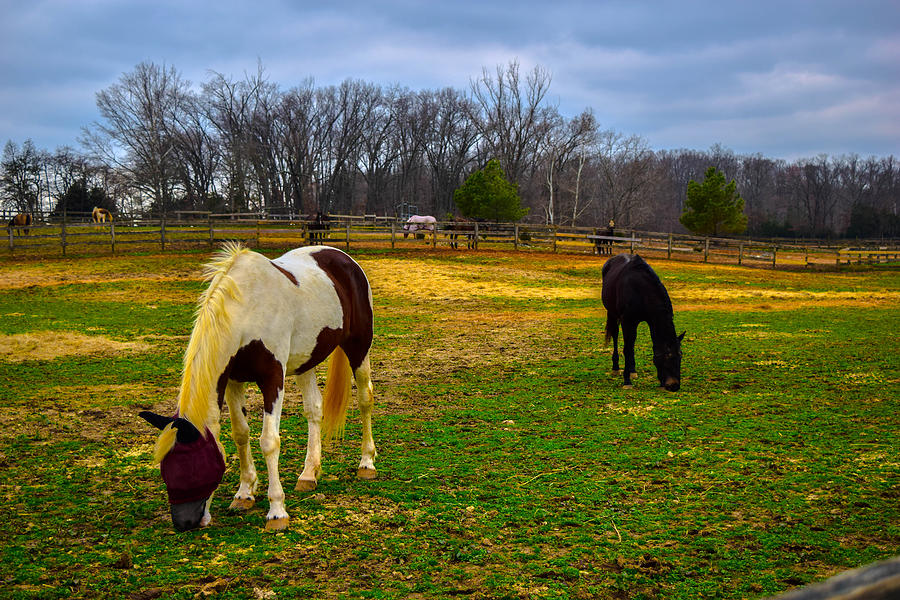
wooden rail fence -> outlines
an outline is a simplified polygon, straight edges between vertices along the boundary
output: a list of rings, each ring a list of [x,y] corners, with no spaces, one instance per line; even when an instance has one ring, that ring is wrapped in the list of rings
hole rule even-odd
[[[237,240],[254,247],[293,247],[317,242],[349,250],[353,248],[454,248],[536,250],[557,252],[610,254],[628,252],[670,259],[772,267],[836,266],[850,264],[900,264],[900,241],[865,242],[851,247],[842,244],[818,242],[788,243],[781,241],[718,238],[626,230],[612,236],[601,234],[599,229],[587,228],[514,224],[439,222],[434,229],[408,233],[398,221],[381,219],[345,218],[330,221],[326,230],[316,230],[309,221],[240,218],[218,219],[209,214],[207,219],[118,221],[104,224],[82,223],[59,223],[7,228],[6,255],[54,255],[118,253],[132,248],[136,251],[194,246],[213,246],[222,241]]]

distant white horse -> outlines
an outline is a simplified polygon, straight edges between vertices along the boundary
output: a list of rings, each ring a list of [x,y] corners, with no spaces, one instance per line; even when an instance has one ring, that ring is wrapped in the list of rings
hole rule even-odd
[[[404,234],[405,239],[410,233],[414,233],[418,231],[434,231],[437,221],[435,217],[431,216],[412,215],[403,226]]]

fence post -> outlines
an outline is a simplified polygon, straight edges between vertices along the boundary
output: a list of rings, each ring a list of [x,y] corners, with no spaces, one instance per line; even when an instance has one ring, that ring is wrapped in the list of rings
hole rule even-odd
[[[705,238],[704,253],[704,263],[708,262],[709,248],[709,237]]]
[[[518,250],[519,227],[519,225],[517,222],[515,225],[514,223],[514,250]]]
[[[165,248],[165,217],[163,216],[160,223],[160,236],[161,248],[164,252]]]
[[[396,223],[395,222],[391,222],[391,250],[395,249],[395,240],[396,232],[395,227]]]
[[[346,249],[349,253],[350,247],[351,225],[351,223],[349,219],[347,220],[346,229],[346,237],[345,239]]]
[[[435,249],[436,247],[437,224],[434,224],[432,231],[432,248]]]
[[[774,270],[776,266],[777,246],[773,244],[772,257],[772,267]]]
[[[9,249],[11,254],[14,250],[13,229],[9,227],[8,231]]]
[[[476,221],[474,225],[474,242],[473,249],[476,250],[478,249],[479,231],[478,222]]]
[[[61,241],[62,255],[65,256],[66,254],[67,241],[66,240],[66,219],[64,218],[62,222],[61,229]]]
[[[553,251],[555,254],[557,251],[557,227],[554,225],[552,229]]]
[[[671,259],[672,250],[673,238],[672,233],[669,233],[668,237],[667,252],[667,259]]]
[[[260,221],[261,220],[257,219],[256,228],[256,236],[257,248],[260,248],[261,239],[261,232]]]
[[[214,243],[213,224],[212,215],[211,211],[208,215],[208,231],[209,245],[211,249]]]
[[[634,255],[635,245],[635,231],[633,228],[631,231],[630,252],[630,254]]]
[[[738,265],[742,265],[743,253],[744,248],[744,244],[742,241],[739,246],[739,248]]]
[[[110,222],[110,231],[111,239],[112,253],[115,254],[116,252],[115,225],[114,222]]]

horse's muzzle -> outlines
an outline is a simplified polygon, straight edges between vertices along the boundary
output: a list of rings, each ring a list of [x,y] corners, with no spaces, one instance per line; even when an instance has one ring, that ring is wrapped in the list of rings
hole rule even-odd
[[[200,500],[170,505],[170,509],[173,525],[177,531],[182,532],[191,530],[200,527],[203,516],[204,516],[207,499]]]
[[[673,392],[680,390],[680,380],[671,377],[667,378],[663,385],[666,390]]]

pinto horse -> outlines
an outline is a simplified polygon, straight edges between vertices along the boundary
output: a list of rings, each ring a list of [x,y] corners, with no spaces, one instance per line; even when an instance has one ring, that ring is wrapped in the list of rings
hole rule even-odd
[[[406,238],[410,234],[414,234],[418,231],[429,231],[434,232],[436,223],[436,217],[430,216],[412,215],[403,226],[404,238]]]
[[[607,311],[606,341],[613,340],[612,364],[614,373],[619,371],[618,332],[621,323],[624,345],[625,366],[624,373],[624,388],[632,388],[631,378],[636,375],[634,352],[638,324],[642,321],[647,322],[651,334],[654,360],[660,385],[670,391],[676,391],[680,388],[681,343],[685,334],[677,335],[674,325],[672,304],[666,289],[652,268],[638,255],[620,254],[606,261],[602,269],[602,301]]]
[[[8,223],[7,229],[11,234],[14,228],[17,235],[29,235],[30,231],[29,227],[32,225],[33,220],[31,214],[25,213],[19,213],[12,218]]]
[[[375,479],[376,450],[372,434],[373,391],[369,355],[373,337],[372,293],[365,273],[355,261],[339,250],[321,245],[295,249],[273,260],[231,242],[206,266],[205,277],[209,285],[200,298],[195,322],[184,357],[182,380],[174,418],[143,411],[139,415],[161,430],[153,456],[160,465],[167,490],[173,524],[180,531],[210,524],[210,502],[225,470],[225,453],[219,440],[221,407],[227,403],[240,466],[240,483],[230,508],[244,511],[254,506],[257,476],[249,445],[249,430],[245,409],[245,390],[247,382],[257,383],[264,399],[260,445],[267,466],[269,507],[265,528],[272,530],[286,529],[289,521],[279,474],[280,426],[286,375],[297,375],[303,398],[303,413],[308,422],[308,443],[304,467],[295,489],[306,492],[315,489],[321,472],[321,445],[342,431],[351,389],[351,377],[355,380],[362,422],[362,456],[356,475],[361,479]],[[330,356],[324,399],[318,387],[314,367]]]

